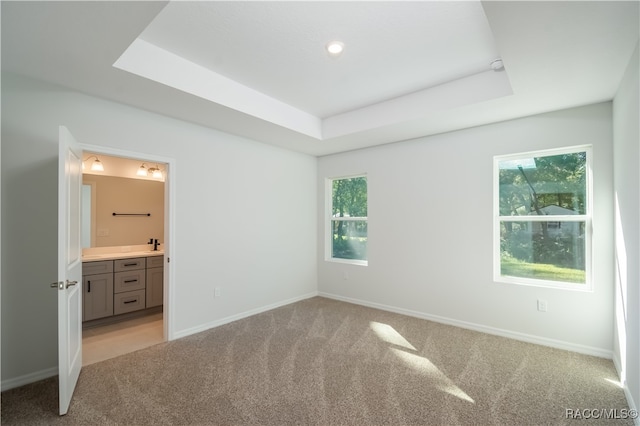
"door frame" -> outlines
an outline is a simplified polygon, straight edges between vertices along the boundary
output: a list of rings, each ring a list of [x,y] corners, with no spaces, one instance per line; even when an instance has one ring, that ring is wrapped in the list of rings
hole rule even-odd
[[[95,145],[80,143],[82,149],[93,153],[134,159],[142,161],[162,163],[166,164],[164,188],[164,246],[165,254],[163,292],[163,335],[164,341],[174,340],[175,336],[174,305],[174,296],[175,270],[174,263],[175,229],[175,203],[171,202],[175,199],[176,177],[176,162],[174,158],[160,156],[154,154]]]

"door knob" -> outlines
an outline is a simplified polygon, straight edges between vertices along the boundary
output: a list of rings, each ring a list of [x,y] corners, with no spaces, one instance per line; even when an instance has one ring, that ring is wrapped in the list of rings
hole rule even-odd
[[[78,281],[72,281],[66,280],[66,284],[64,281],[55,282],[50,284],[51,289],[52,288],[58,288],[59,290],[63,290],[70,287],[75,285],[78,284]]]

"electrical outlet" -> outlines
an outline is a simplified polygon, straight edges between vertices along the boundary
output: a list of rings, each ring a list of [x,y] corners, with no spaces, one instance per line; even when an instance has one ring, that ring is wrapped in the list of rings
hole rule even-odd
[[[548,307],[547,302],[546,300],[538,299],[537,302],[537,307],[538,311],[542,312],[546,312]]]
[[[217,298],[221,296],[221,289],[220,287],[216,287],[214,290],[214,297]]]
[[[97,236],[102,237],[109,236],[109,229],[98,229],[97,234]]]

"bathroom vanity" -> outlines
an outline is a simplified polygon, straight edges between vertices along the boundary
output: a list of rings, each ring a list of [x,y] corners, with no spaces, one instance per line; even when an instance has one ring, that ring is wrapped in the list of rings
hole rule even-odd
[[[141,253],[124,253],[83,256],[83,322],[111,317],[163,306],[163,274],[164,254],[160,252],[150,252]]]

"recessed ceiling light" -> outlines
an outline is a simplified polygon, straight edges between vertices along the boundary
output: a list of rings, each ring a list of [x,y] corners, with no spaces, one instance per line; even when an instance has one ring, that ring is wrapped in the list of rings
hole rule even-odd
[[[344,48],[344,43],[343,43],[339,41],[331,41],[326,45],[326,49],[329,54],[333,56],[338,56],[343,52]]]

